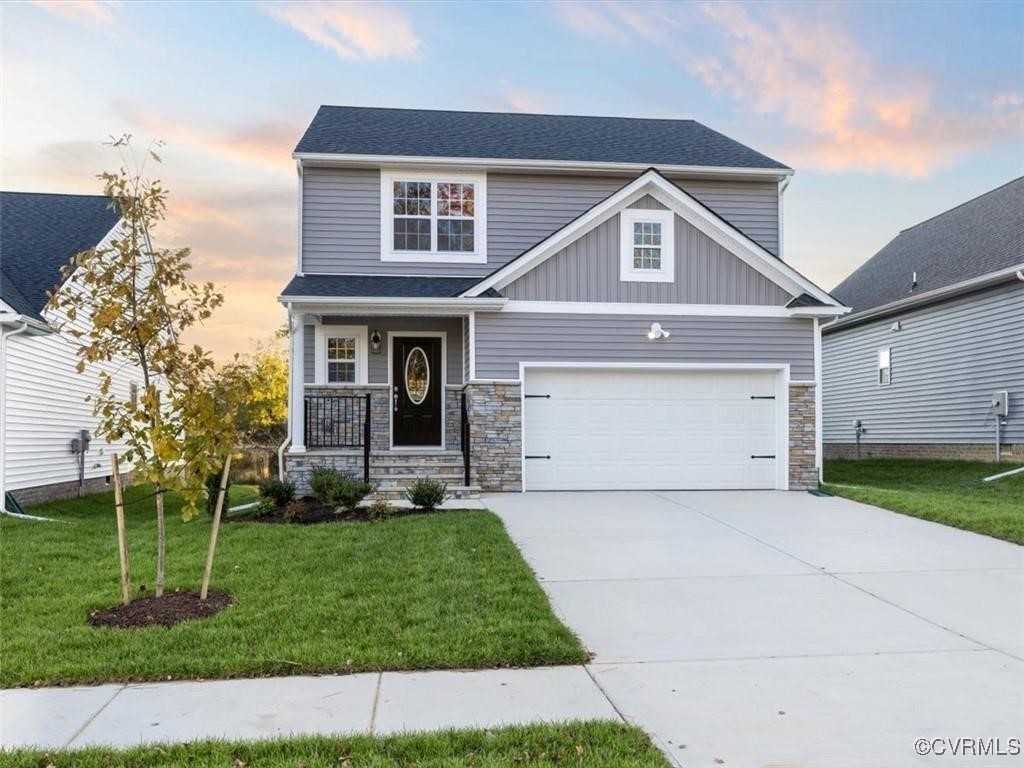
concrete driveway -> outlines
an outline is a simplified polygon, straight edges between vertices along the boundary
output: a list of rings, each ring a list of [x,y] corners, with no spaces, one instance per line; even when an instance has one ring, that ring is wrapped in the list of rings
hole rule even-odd
[[[619,712],[654,735],[678,764],[686,766],[781,766],[1024,765],[1024,756],[998,756],[1024,741],[1024,548],[841,499],[782,492],[509,493],[486,498],[487,505],[500,515],[549,594],[555,608],[595,655],[588,670]],[[956,739],[994,739],[989,754]],[[919,756],[914,747],[918,738],[943,755]]]

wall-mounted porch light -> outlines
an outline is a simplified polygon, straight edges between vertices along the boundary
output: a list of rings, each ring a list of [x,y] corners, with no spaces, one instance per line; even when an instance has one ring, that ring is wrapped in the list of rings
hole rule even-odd
[[[374,354],[377,354],[381,352],[382,344],[382,338],[381,333],[377,330],[375,330],[371,333],[370,340],[371,349]]]
[[[670,337],[670,332],[663,329],[660,323],[656,322],[653,322],[647,335],[648,339],[653,340],[662,339],[662,338],[666,339]]]

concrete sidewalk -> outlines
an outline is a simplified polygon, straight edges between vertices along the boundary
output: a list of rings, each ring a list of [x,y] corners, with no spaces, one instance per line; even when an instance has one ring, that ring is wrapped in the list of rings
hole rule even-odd
[[[179,682],[40,689],[9,689],[0,691],[0,748],[9,749],[19,747],[68,748],[101,745],[126,747],[149,742],[181,742],[207,738],[262,739],[302,734],[391,734],[400,732],[482,727],[582,719],[621,719],[583,666],[526,669],[357,674],[341,676],[287,677],[197,682]]]

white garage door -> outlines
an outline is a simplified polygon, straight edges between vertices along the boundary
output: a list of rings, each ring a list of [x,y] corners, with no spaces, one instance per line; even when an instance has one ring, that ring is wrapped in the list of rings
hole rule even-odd
[[[524,390],[525,486],[527,490],[635,489],[771,489],[777,487],[777,372],[563,369],[526,369]]]

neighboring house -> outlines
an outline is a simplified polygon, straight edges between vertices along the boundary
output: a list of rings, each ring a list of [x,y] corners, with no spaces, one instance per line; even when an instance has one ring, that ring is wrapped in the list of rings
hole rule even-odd
[[[76,372],[78,341],[66,332],[57,332],[60,319],[47,306],[47,290],[75,290],[74,277],[64,283],[60,269],[78,252],[106,243],[117,230],[120,216],[109,208],[109,199],[101,196],[0,192],[0,500],[8,490],[23,505],[107,488],[111,474],[110,451],[120,449],[94,437],[97,421],[84,397],[98,388],[97,367],[89,366],[82,375]],[[115,372],[115,390],[127,397],[142,379],[130,364],[108,368]],[[83,456],[72,452],[72,442],[85,429],[92,438]]]
[[[995,459],[997,426],[1004,458],[1024,459],[1024,176],[901,232],[833,291],[833,295],[851,307],[854,312],[823,327],[825,455],[850,459],[858,455],[858,423],[861,456],[979,459]]]
[[[279,297],[292,319],[290,447],[284,455],[285,470],[305,489],[310,469],[323,464],[368,475],[393,496],[417,474],[443,477],[460,492],[572,489],[809,488],[819,481],[816,435],[819,319],[843,314],[846,308],[782,261],[781,197],[793,170],[694,121],[321,107],[293,154],[298,163],[300,220],[297,273]]]

